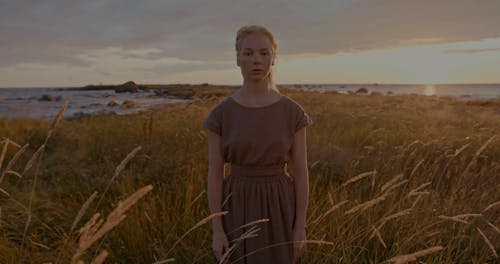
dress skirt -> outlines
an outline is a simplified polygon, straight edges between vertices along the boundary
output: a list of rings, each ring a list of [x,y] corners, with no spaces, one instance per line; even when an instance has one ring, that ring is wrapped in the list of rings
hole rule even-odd
[[[260,166],[241,166],[232,163],[228,178],[223,181],[223,189],[222,210],[229,212],[221,218],[229,243],[230,252],[229,263],[242,264],[260,264],[293,263],[293,228],[295,221],[295,190],[294,183],[285,171],[284,165]],[[257,220],[262,220],[252,224]]]

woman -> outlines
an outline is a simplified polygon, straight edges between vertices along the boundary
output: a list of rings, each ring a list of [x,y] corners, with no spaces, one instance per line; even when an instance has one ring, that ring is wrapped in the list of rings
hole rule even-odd
[[[241,69],[243,84],[239,90],[216,105],[203,122],[203,127],[208,129],[209,160],[208,183],[209,208],[212,213],[227,211],[225,215],[213,219],[213,252],[217,260],[228,260],[232,263],[298,263],[305,250],[305,242],[293,242],[306,240],[305,227],[309,184],[308,180],[306,146],[306,126],[312,124],[311,118],[297,102],[279,92],[272,80],[272,67],[275,63],[277,46],[273,35],[266,27],[258,25],[249,25],[238,29],[236,41],[237,64]],[[224,162],[230,163],[231,171],[226,180],[224,176]],[[284,163],[291,163],[294,181],[286,172]],[[257,232],[252,236],[246,233],[252,231]],[[252,225],[245,225],[255,221]]]

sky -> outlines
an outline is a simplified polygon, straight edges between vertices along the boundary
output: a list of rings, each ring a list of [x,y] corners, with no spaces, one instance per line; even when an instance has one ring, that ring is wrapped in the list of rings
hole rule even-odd
[[[310,83],[500,83],[500,1],[496,0],[268,0],[211,0],[145,0],[141,1],[113,0],[58,1],[0,0],[0,87],[63,87],[93,84],[119,84],[131,80],[137,83],[152,84],[183,83],[242,84],[242,75],[236,64],[234,45],[237,30],[245,24],[263,24],[274,33],[278,47],[278,59],[273,69],[275,82],[279,84]]]

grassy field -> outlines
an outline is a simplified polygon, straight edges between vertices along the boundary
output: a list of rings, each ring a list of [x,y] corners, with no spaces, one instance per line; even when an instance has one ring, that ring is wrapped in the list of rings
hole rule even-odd
[[[415,253],[421,263],[494,263],[500,250],[500,102],[464,102],[453,99],[414,95],[394,96],[302,92],[279,88],[282,92],[301,104],[315,122],[307,131],[310,190],[307,233],[309,239],[333,243],[308,243],[304,263],[381,263],[399,256],[402,264],[404,256]],[[0,189],[0,263],[42,262],[65,263],[82,259],[86,264],[99,257],[107,263],[211,263],[211,225],[206,221],[210,214],[206,192],[208,164],[207,136],[200,123],[212,107],[234,90],[219,88],[211,95],[205,90],[191,102],[166,106],[150,112],[127,116],[105,115],[66,120],[53,124],[34,119],[0,120],[1,152]],[[104,223],[91,216],[98,212]],[[82,236],[77,232],[84,226]]]

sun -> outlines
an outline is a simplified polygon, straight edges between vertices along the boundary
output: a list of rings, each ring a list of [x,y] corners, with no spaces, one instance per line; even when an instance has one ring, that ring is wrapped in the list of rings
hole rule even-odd
[[[424,92],[423,93],[428,96],[431,96],[435,94],[436,92],[436,90],[433,84],[427,84],[424,89]]]

